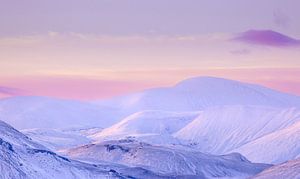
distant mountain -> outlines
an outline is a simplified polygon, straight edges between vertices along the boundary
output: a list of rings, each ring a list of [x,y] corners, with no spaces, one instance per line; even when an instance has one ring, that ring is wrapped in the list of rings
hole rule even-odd
[[[129,139],[123,140],[108,141],[101,143],[87,145],[69,150],[66,154],[73,158],[97,164],[99,162],[104,161],[108,161],[131,166],[143,167],[156,173],[160,173],[169,176],[179,178],[225,178],[247,178],[256,174],[269,167],[271,165],[263,164],[257,164],[249,162],[246,158],[237,153],[221,156],[216,156],[193,151],[181,150],[169,147],[155,146]]]
[[[180,111],[193,111],[202,110],[208,107],[230,105],[260,105],[282,107],[289,107],[300,106],[300,97],[283,93],[257,85],[228,80],[220,78],[208,77],[197,77],[185,80],[172,87],[166,88],[156,88],[137,93],[114,98],[104,101],[96,102],[99,104],[118,108],[125,113],[130,114],[141,111],[146,110]]]
[[[53,98],[29,96],[25,97],[13,97],[0,100],[0,119],[14,126],[18,129],[43,128],[51,128],[56,129],[77,127],[81,128],[94,127],[101,127],[105,128],[110,126],[130,115],[137,112],[148,110],[173,111],[177,112],[190,111],[197,111],[216,106],[233,105],[261,105],[277,107],[291,107],[300,106],[300,97],[279,92],[261,86],[219,78],[207,77],[198,77],[185,80],[172,87],[166,88],[158,88],[114,98],[91,103],[71,100],[53,99]]]
[[[18,97],[13,97],[0,100],[0,119],[14,126],[18,129],[45,128],[59,129],[77,127],[81,128],[86,127],[107,127],[111,125],[119,119],[117,112],[113,109],[106,107],[102,107],[86,102],[77,101],[73,100],[65,100],[45,97],[27,96],[22,96]]]

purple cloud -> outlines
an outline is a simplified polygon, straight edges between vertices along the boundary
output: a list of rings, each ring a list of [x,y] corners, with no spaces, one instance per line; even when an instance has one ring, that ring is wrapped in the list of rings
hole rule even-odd
[[[245,43],[257,45],[261,45],[279,47],[283,47],[300,46],[300,40],[292,38],[283,34],[270,30],[250,30],[245,32],[244,32],[235,37],[233,40],[238,41]]]

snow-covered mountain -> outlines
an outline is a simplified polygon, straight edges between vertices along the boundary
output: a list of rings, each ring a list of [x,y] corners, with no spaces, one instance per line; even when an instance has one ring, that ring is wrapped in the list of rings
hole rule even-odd
[[[19,129],[44,128],[51,128],[56,129],[76,127],[107,127],[111,125],[119,119],[118,113],[113,109],[106,107],[97,106],[93,104],[87,102],[83,102],[71,100],[66,100],[50,98],[46,97],[24,96],[17,97],[7,98],[0,100],[0,119]]]
[[[148,90],[103,101],[96,102],[99,104],[119,108],[129,114],[145,110],[181,111],[195,111],[214,106],[235,105],[261,105],[283,107],[289,107],[300,106],[300,97],[283,93],[257,85],[228,80],[220,78],[208,77],[195,77],[183,81],[172,87],[164,88],[157,88]]]
[[[246,144],[239,148],[233,151],[243,153],[243,155],[246,155],[249,160],[257,162],[277,164],[300,157],[300,121],[286,128],[273,132]]]
[[[102,131],[90,136],[93,140],[100,141],[119,139],[134,139],[156,145],[175,145],[178,147],[187,147],[196,149],[203,152],[215,154],[225,154],[233,152],[238,152],[246,156],[250,161],[264,163],[272,163],[276,164],[282,162],[293,159],[299,155],[299,146],[297,140],[299,139],[300,109],[296,108],[271,107],[265,106],[246,106],[236,105],[234,106],[227,106],[207,108],[202,111],[194,112],[175,112],[153,111],[145,111],[133,114],[111,127],[107,128]],[[273,146],[271,152],[269,146]]]
[[[141,168],[131,168],[120,165],[108,164],[101,163],[94,165],[76,161],[60,156],[44,147],[41,145],[34,142],[29,138],[0,120],[0,163],[1,179],[49,179],[53,178],[76,179],[113,178],[153,178],[163,178],[163,177]]]
[[[73,158],[94,163],[96,164],[100,161],[108,161],[131,166],[137,166],[145,168],[154,172],[170,176],[198,178],[220,178],[224,177],[229,178],[247,178],[271,166],[266,164],[257,164],[249,162],[246,158],[237,153],[221,156],[216,156],[202,153],[190,150],[182,150],[168,147],[156,146],[141,142],[129,139],[124,140],[108,141],[96,144],[91,144],[69,150],[66,154]]]
[[[185,158],[193,163],[186,164],[191,168],[182,170],[192,171],[192,167],[200,166],[193,158],[201,160],[204,158],[197,158],[194,153],[196,149],[200,156],[211,154],[220,155],[236,152],[240,153],[253,162],[260,163],[271,163],[276,164],[294,159],[300,156],[299,132],[300,128],[300,100],[299,96],[290,95],[259,86],[251,84],[217,78],[205,77],[199,77],[186,80],[172,87],[152,89],[137,93],[92,103],[39,97],[15,97],[0,100],[0,119],[16,126],[33,139],[48,148],[41,146],[36,148],[48,151],[48,149],[56,151],[76,147],[69,152],[70,156],[82,159],[88,156],[89,161],[110,160],[117,163],[140,167],[143,161],[151,161],[148,167],[153,171],[166,174],[153,166],[155,162],[151,157],[156,154],[164,160],[168,161],[162,164],[165,169],[169,167],[179,168],[176,162],[183,163]],[[106,150],[105,145],[119,145],[134,151],[138,151],[142,148],[142,154],[137,163],[130,163],[129,159],[135,161],[128,153],[120,155],[118,146],[117,158]],[[178,160],[170,162],[165,157],[170,157],[170,150],[175,151],[174,155],[180,156]],[[88,154],[92,152],[97,153],[96,149],[105,153],[109,157]],[[118,141],[134,141],[129,144]],[[211,176],[206,170],[203,175]],[[29,145],[40,145],[34,142]],[[190,174],[183,171],[182,175]],[[228,171],[226,167],[220,170]],[[216,168],[213,163],[211,168]],[[24,156],[30,155],[25,152]]]
[[[283,129],[292,125],[300,121],[300,110],[296,108],[280,108],[274,107],[252,106],[224,106],[222,107],[216,107],[207,109],[201,112],[199,116],[194,120],[175,134],[174,136],[179,139],[186,141],[192,144],[201,151],[216,154],[225,154],[235,149],[239,148],[264,136]],[[250,152],[244,153],[247,158],[247,154],[258,151],[248,148]],[[287,146],[287,148],[293,148],[294,146]],[[268,163],[273,162],[268,160]],[[278,150],[275,148],[271,150]],[[242,150],[240,151],[244,154]]]
[[[271,168],[265,170],[252,178],[255,179],[299,179],[300,177],[300,159],[296,159],[296,160],[289,161],[285,163],[271,167]]]
[[[91,136],[94,139],[99,141],[115,139],[130,138],[137,138],[141,141],[152,142],[158,144],[175,143],[179,143],[176,139],[172,137],[174,133],[181,129],[195,119],[199,114],[199,112],[178,112],[156,111],[143,111],[131,115],[127,117],[118,123],[95,134]]]

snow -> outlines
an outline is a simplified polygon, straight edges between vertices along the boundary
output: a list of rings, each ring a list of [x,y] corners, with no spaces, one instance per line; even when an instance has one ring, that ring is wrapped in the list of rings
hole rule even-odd
[[[276,131],[270,134],[264,136],[239,148],[234,150],[235,152],[239,152],[244,154],[248,158],[252,161],[257,162],[277,164],[282,163],[288,160],[297,159],[300,154],[300,121],[288,127],[281,130]]]
[[[150,137],[153,138],[153,136],[158,136],[158,138],[161,136],[167,136],[171,135],[185,126],[193,120],[199,115],[199,112],[185,112],[177,113],[179,112],[156,111],[144,111],[135,113],[127,117],[118,123],[92,136],[91,137],[97,140],[117,139],[127,137],[134,137],[145,138],[145,137],[149,140]],[[170,136],[168,139],[172,138]]]
[[[225,106],[221,107],[215,107],[204,110],[196,119],[176,133],[174,136],[179,139],[192,144],[201,151],[216,154],[225,154],[246,144],[271,133],[289,126],[299,121],[300,121],[300,110],[296,108],[281,108],[257,106]],[[248,149],[252,151],[252,148]]]
[[[87,145],[72,149],[66,152],[68,156],[72,157],[72,158],[95,163],[103,161],[108,161],[125,165],[142,167],[157,173],[169,176],[175,176],[179,177],[188,176],[196,178],[218,178],[222,177],[235,178],[246,178],[255,174],[270,166],[269,165],[263,164],[255,164],[250,162],[238,153],[224,156],[216,156],[193,151],[189,151],[172,148],[169,147],[155,146],[145,143],[129,139],[124,140],[108,141],[100,143]]]
[[[79,128],[96,127],[101,127],[105,128],[110,126],[130,115],[139,112],[149,110],[181,112],[190,111],[197,111],[216,106],[235,105],[260,105],[276,107],[300,107],[300,97],[279,92],[256,85],[218,78],[208,77],[197,77],[185,80],[172,87],[151,89],[136,93],[92,103],[72,100],[67,100],[44,97],[26,96],[13,97],[0,100],[0,119],[12,125],[18,129],[47,128],[54,129],[58,129],[75,127]]]
[[[298,160],[294,160],[275,166],[274,166],[258,174],[258,175],[253,177],[253,179],[278,179],[299,179],[300,177],[300,159],[296,159]]]
[[[262,105],[282,107],[289,107],[300,106],[300,97],[287,94],[272,90],[261,86],[219,78],[209,77],[197,77],[185,80],[172,87],[151,89],[140,92],[118,97],[104,101],[99,101],[94,103],[102,105],[118,108],[125,113],[130,114],[141,111],[148,110],[177,111],[175,112],[184,111],[197,111],[208,107],[230,105]]]
[[[70,179],[80,179],[109,178],[163,178],[163,177],[141,168],[132,168],[120,165],[100,163],[96,165],[75,161],[58,155],[39,144],[36,143],[26,136],[0,120],[0,163],[1,179],[43,179],[59,178]]]
[[[101,101],[87,102],[30,96],[24,97],[13,97],[0,100],[0,119],[6,122],[0,121],[0,169],[2,178],[116,178],[122,177],[153,178],[174,177],[221,178],[247,178],[256,174],[269,167],[269,165],[257,163],[268,163],[277,164],[300,157],[300,97],[275,91],[261,86],[218,78],[206,77],[197,77],[185,80],[172,87],[157,88]],[[299,171],[298,159],[290,162],[270,168],[256,177],[281,176],[288,178],[298,177],[296,171]],[[51,151],[64,153],[75,159],[80,159],[80,162],[63,157]],[[7,122],[23,132],[23,134],[6,124]],[[282,169],[287,168],[287,173]]]
[[[177,112],[147,111],[139,112],[129,116],[118,123],[94,135],[90,136],[93,140],[101,141],[119,139],[132,139],[157,145],[171,146],[175,146],[179,148],[193,148],[203,152],[221,155],[233,152],[239,152],[254,162],[275,164],[296,158],[299,154],[300,149],[297,141],[299,138],[300,109],[296,108],[271,107],[267,106],[246,106],[236,105],[234,106],[211,107],[199,112]],[[272,146],[272,152],[270,152],[270,146]]]
[[[90,130],[91,130],[95,131],[92,133],[101,131],[102,129],[97,128],[93,128],[94,129],[69,130],[49,129],[28,129],[22,130],[20,131],[31,138],[35,141],[41,144],[54,151],[57,151],[72,147],[74,147],[86,144],[91,142],[94,141],[87,136],[90,135]]]

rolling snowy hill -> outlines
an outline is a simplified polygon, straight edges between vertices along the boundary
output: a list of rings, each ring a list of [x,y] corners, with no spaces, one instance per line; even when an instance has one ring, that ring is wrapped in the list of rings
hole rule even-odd
[[[106,142],[95,144],[91,144],[69,150],[66,154],[73,158],[98,164],[96,163],[103,161],[108,161],[131,166],[137,166],[145,168],[154,172],[175,177],[206,178],[220,178],[224,177],[229,178],[246,178],[260,172],[264,169],[270,167],[270,165],[264,164],[255,164],[250,162],[245,158],[239,154],[236,153],[222,156],[215,156],[190,150],[191,151],[159,146],[155,146],[145,143],[129,139],[125,140],[107,141]]]
[[[176,132],[188,124],[196,118],[199,114],[199,112],[180,112],[154,111],[143,111],[131,115],[127,117],[118,123],[95,134],[91,136],[94,140],[102,141],[105,140],[117,139],[132,138],[139,139],[141,141],[145,141],[149,143],[163,144],[172,143],[179,143],[179,141],[172,137],[172,134]]]

